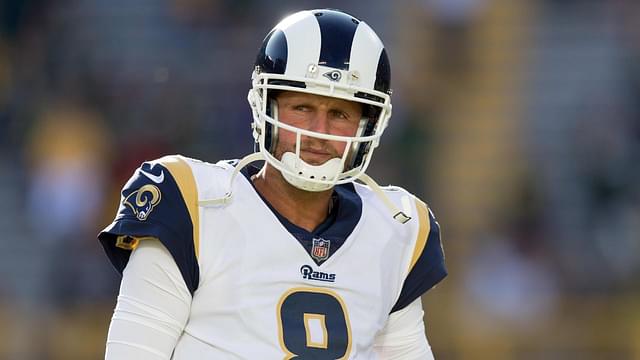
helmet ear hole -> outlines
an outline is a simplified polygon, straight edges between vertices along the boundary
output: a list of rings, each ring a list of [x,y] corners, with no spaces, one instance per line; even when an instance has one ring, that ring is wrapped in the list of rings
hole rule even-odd
[[[367,154],[372,149],[372,142],[370,141],[356,144],[352,149],[352,153],[345,166],[347,171],[361,166]],[[372,106],[365,106],[363,110],[363,119],[366,123],[358,135],[359,136],[371,136],[375,131],[376,125],[379,121],[378,117],[380,114],[379,110]]]

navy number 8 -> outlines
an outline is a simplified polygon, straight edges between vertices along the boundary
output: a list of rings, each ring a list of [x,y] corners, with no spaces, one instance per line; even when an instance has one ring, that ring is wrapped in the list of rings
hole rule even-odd
[[[346,359],[351,349],[351,330],[348,315],[343,301],[337,294],[329,290],[320,288],[296,288],[288,291],[281,297],[278,309],[279,332],[280,344],[286,355],[285,359],[290,359],[294,357],[301,360],[310,359]]]

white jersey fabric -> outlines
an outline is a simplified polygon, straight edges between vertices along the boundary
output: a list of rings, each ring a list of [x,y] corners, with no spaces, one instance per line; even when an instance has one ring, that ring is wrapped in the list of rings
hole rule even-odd
[[[397,353],[418,354],[406,359],[431,357],[423,331],[420,296],[446,275],[437,223],[424,203],[400,188],[387,188],[386,195],[413,218],[407,224],[394,221],[384,204],[365,186],[351,184],[349,197],[356,199],[357,209],[346,214],[339,213],[326,234],[345,233],[343,240],[327,240],[316,234],[311,249],[306,248],[293,229],[260,196],[246,177],[240,176],[232,184],[233,202],[223,206],[199,206],[199,201],[222,197],[227,190],[234,163],[226,162],[210,164],[178,156],[170,156],[141,166],[123,190],[122,203],[115,221],[100,234],[100,240],[117,270],[127,269],[110,331],[107,358],[138,358],[146,352],[150,358],[164,358],[173,351],[172,359],[285,359],[297,357],[305,359],[364,359],[391,358]],[[132,267],[128,266],[131,250],[142,250],[132,257]],[[146,330],[148,337],[139,337]]]
[[[172,357],[176,359],[189,359],[210,358],[213,351],[209,345],[197,340],[187,333],[183,333],[189,317],[190,305],[192,297],[181,278],[180,272],[171,255],[157,239],[148,239],[143,242],[133,251],[131,258],[124,271],[120,293],[109,330],[105,359],[109,360],[122,359],[151,360],[170,359],[178,343],[181,350]],[[373,349],[377,359],[391,360],[433,359],[433,355],[425,336],[422,305],[419,297],[405,308],[391,314],[384,328],[376,336]],[[238,354],[216,354],[216,359],[239,358]]]

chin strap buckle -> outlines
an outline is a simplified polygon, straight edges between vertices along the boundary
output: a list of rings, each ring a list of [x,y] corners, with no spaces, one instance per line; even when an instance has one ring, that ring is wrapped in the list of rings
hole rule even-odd
[[[406,196],[403,197],[402,200],[404,211],[399,210],[391,201],[385,194],[378,184],[370,177],[367,174],[363,173],[357,178],[370,187],[373,192],[379,197],[388,209],[392,215],[393,219],[397,221],[402,224],[405,224],[412,219],[410,216],[406,215],[406,213],[410,213],[411,209],[408,200]]]
[[[402,224],[404,224],[408,222],[408,221],[412,219],[409,215],[408,217],[404,212],[400,211],[393,216],[394,219]]]
[[[227,192],[223,197],[199,201],[199,205],[205,207],[213,207],[224,206],[228,205],[232,202],[233,198],[232,194],[231,192]]]

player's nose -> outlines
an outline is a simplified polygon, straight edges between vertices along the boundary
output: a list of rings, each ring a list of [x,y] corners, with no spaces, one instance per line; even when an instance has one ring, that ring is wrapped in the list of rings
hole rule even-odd
[[[309,130],[316,132],[321,133],[327,134],[329,130],[329,116],[328,112],[324,111],[316,111],[310,122],[310,126]]]

